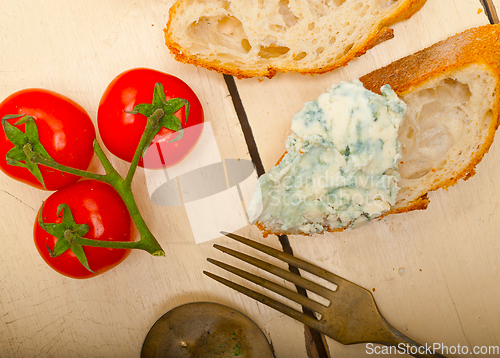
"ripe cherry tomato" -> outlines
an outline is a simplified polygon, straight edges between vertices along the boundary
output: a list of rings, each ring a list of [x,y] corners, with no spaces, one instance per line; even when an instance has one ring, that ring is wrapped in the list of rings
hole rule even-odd
[[[143,68],[137,68],[126,71],[119,75],[109,84],[100,101],[97,118],[99,131],[103,142],[107,149],[116,156],[126,161],[131,162],[142,135],[146,126],[147,119],[145,115],[126,113],[132,111],[137,104],[152,104],[155,83],[163,84],[166,99],[181,98],[188,101],[190,105],[189,115],[186,122],[184,106],[174,114],[180,121],[184,129],[183,137],[176,141],[178,133],[174,131],[164,128],[155,136],[139,165],[146,168],[155,169],[173,166],[185,158],[196,144],[202,132],[204,119],[203,109],[197,96],[187,84],[178,78],[155,70]]]
[[[87,169],[93,156],[93,145],[96,135],[93,123],[86,111],[79,105],[70,99],[55,92],[42,89],[26,89],[15,93],[6,98],[0,105],[0,118],[9,115],[25,115],[33,117],[38,130],[40,142],[51,157],[60,164],[83,170]],[[6,161],[6,155],[14,146],[7,137],[4,130],[0,130],[0,169],[9,176],[17,180],[28,184],[37,188],[44,189],[42,185],[27,168],[9,165]],[[77,181],[79,177],[41,166],[39,166],[47,190],[57,190]],[[16,123],[20,118],[13,118],[6,121],[12,124]],[[26,125],[22,124],[16,127],[23,131]]]
[[[76,224],[87,224],[89,231],[82,237],[95,240],[122,241],[133,241],[135,237],[135,228],[125,205],[116,191],[108,184],[93,180],[82,180],[55,192],[48,197],[41,208],[44,224],[53,223],[61,223],[62,219],[57,213],[59,204],[66,203],[70,209]],[[53,251],[58,238],[49,234],[38,224],[38,215],[34,227],[34,238],[35,244],[41,256],[49,266],[63,275],[74,278],[89,278],[100,274],[118,265],[129,255],[130,249],[114,249],[83,246],[88,265],[93,272],[86,269],[71,250],[66,251],[58,257],[51,257],[48,248]]]

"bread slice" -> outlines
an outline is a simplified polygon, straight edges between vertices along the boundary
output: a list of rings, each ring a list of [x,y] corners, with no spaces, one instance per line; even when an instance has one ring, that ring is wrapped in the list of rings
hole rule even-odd
[[[382,84],[388,84],[407,103],[409,111],[402,125],[398,136],[402,147],[402,159],[398,169],[402,177],[399,183],[401,189],[398,194],[397,203],[389,213],[405,212],[417,209],[425,209],[429,202],[426,194],[431,191],[452,186],[460,179],[466,180],[475,174],[474,168],[481,160],[492,144],[496,130],[499,124],[500,108],[500,25],[488,25],[464,31],[415,54],[402,59],[360,78],[366,88],[377,92]]]
[[[399,129],[398,136],[402,150],[402,156],[398,168],[401,178],[398,183],[400,189],[394,206],[382,216],[426,208],[429,203],[427,192],[442,188],[446,188],[455,184],[460,179],[466,180],[475,174],[474,168],[481,160],[492,144],[500,118],[500,25],[487,25],[467,30],[414,54],[404,58],[360,78],[365,88],[380,93],[381,86],[388,84],[408,106],[407,113]],[[284,231],[275,225],[264,222],[255,223],[266,234],[303,234],[295,228]],[[325,226],[325,231],[340,231],[344,229],[332,230]]]
[[[170,9],[168,22],[165,30],[165,43],[178,61],[192,64],[241,78],[258,77],[272,77],[279,71],[284,72],[293,71],[305,74],[324,73],[344,65],[377,44],[393,37],[393,31],[388,27],[397,22],[409,18],[425,4],[426,0],[326,0],[322,1],[300,0],[178,0]]]

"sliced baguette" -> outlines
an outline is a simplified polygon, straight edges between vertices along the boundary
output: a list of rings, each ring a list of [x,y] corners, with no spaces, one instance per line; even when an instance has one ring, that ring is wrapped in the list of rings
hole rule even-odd
[[[475,174],[474,168],[481,160],[492,144],[500,118],[500,25],[487,25],[476,28],[472,28],[360,78],[366,89],[379,93],[381,86],[388,84],[408,106],[408,111],[397,135],[402,147],[402,156],[399,168],[401,178],[398,184],[400,188],[395,205],[381,217],[392,214],[427,208],[429,202],[427,192],[452,186],[460,179],[466,180]],[[255,223],[265,234],[303,234],[294,229],[284,232],[263,222]],[[325,231],[340,231],[344,229],[330,229],[325,226]]]
[[[409,18],[425,4],[426,0],[372,0],[360,1],[332,0],[322,1],[300,0],[260,0],[256,1],[236,0],[178,0],[170,9],[168,22],[165,30],[165,43],[178,61],[192,64],[241,78],[258,77],[272,77],[279,71],[284,72],[293,71],[305,74],[324,73],[344,65],[377,44],[393,37],[393,31],[388,27],[397,22]]]

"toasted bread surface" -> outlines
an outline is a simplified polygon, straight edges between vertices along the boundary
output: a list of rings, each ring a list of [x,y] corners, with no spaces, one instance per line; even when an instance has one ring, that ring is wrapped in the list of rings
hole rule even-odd
[[[291,71],[306,74],[315,74],[324,73],[345,65],[350,61],[382,41],[392,38],[393,33],[389,26],[408,18],[421,9],[427,0],[378,0],[358,1],[332,0],[328,2],[316,2],[305,0],[261,0],[250,3],[243,0],[179,0],[170,8],[168,21],[165,31],[165,43],[178,61],[203,67],[240,78],[259,77],[273,77],[278,71],[285,72]]]
[[[476,166],[491,146],[500,118],[500,25],[487,25],[467,30],[414,54],[398,60],[387,66],[361,77],[360,80],[367,89],[379,93],[382,86],[388,84],[408,104],[408,111],[399,131],[398,138],[402,147],[402,157],[399,167],[401,178],[398,184],[400,188],[395,205],[380,217],[396,213],[402,213],[426,208],[429,203],[428,192],[454,185],[461,179],[466,180],[474,175]],[[261,222],[256,222],[265,235],[304,234],[294,229],[284,232]],[[343,229],[330,229],[325,226],[325,231],[342,231]]]

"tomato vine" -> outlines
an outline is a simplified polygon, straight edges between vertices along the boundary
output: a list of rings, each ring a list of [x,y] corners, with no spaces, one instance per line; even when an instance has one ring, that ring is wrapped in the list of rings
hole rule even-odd
[[[25,168],[46,188],[41,168],[50,169],[82,178],[99,181],[110,185],[118,193],[140,235],[139,241],[119,241],[90,239],[85,237],[89,227],[85,224],[77,224],[73,219],[71,208],[66,204],[59,205],[56,215],[62,219],[56,223],[46,223],[42,217],[43,203],[37,219],[38,225],[49,234],[57,238],[55,246],[51,249],[47,246],[50,257],[56,257],[69,250],[73,251],[82,265],[89,271],[93,272],[89,266],[82,247],[86,246],[115,249],[136,249],[143,250],[154,256],[165,256],[165,252],[147,225],[139,210],[132,191],[132,181],[138,166],[154,138],[164,128],[178,134],[172,142],[181,140],[184,132],[183,124],[176,114],[184,108],[183,118],[188,119],[190,108],[190,102],[182,98],[166,98],[162,83],[155,83],[152,103],[140,103],[135,105],[132,111],[126,113],[143,115],[147,118],[147,122],[127,172],[125,176],[120,175],[113,166],[95,137],[92,146],[93,151],[103,167],[105,173],[101,174],[63,164],[53,159],[40,141],[37,125],[34,116],[14,113],[3,116],[1,121],[5,136],[14,145],[6,154],[6,163],[10,165]],[[24,132],[18,127],[24,125]]]

